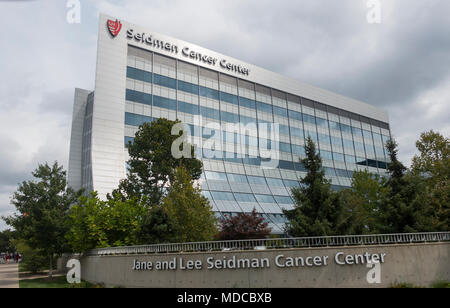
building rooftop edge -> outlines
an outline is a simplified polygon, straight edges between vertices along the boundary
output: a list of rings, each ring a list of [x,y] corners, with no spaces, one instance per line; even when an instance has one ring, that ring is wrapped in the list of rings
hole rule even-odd
[[[121,31],[127,32],[127,27],[136,31],[136,33],[145,33],[152,36],[156,39],[160,39],[181,46],[185,46],[200,53],[205,54],[220,59],[225,59],[229,62],[249,69],[249,75],[244,76],[237,73],[225,71],[218,66],[211,66],[202,62],[184,58],[179,54],[175,55],[166,53],[162,50],[155,50],[149,47],[144,44],[140,45],[132,44],[131,45],[151,51],[166,55],[180,60],[189,63],[247,81],[308,99],[350,112],[354,113],[389,124],[389,117],[387,111],[364,102],[315,86],[308,84],[304,82],[261,67],[217,52],[186,41],[148,30],[143,27],[127,21],[119,20],[125,26]],[[116,20],[117,18],[100,12],[99,22],[101,23],[108,19]]]

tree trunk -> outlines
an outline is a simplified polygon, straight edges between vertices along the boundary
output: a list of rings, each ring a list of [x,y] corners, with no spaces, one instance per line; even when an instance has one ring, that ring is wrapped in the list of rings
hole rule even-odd
[[[48,274],[49,279],[52,279],[53,277],[53,253],[51,253],[50,256],[50,263],[49,276]]]

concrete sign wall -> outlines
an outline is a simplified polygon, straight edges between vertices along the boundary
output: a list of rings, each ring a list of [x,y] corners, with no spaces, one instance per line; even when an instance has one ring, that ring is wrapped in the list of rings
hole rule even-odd
[[[81,279],[95,283],[103,283],[107,286],[134,287],[207,288],[269,288],[286,287],[290,288],[309,287],[388,287],[395,283],[410,283],[420,286],[428,286],[434,282],[441,280],[450,281],[450,243],[437,243],[435,244],[421,244],[307,249],[264,250],[220,252],[214,253],[194,253],[150,255],[108,256],[100,257],[94,256],[81,258]],[[61,264],[65,264],[64,259]]]

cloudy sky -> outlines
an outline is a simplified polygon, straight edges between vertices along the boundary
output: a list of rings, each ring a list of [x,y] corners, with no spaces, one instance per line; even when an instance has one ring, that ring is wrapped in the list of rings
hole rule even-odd
[[[56,160],[67,166],[74,87],[94,89],[98,16],[101,12],[144,26],[157,32],[176,37],[317,86],[375,105],[388,111],[393,134],[399,143],[401,160],[408,165],[415,152],[415,142],[423,131],[434,129],[449,137],[450,130],[450,0],[381,0],[381,24],[367,23],[367,0],[149,0],[81,0],[81,22],[73,24],[67,22],[68,4],[77,1],[58,0],[10,1],[0,0],[0,143],[0,216],[12,213],[13,208],[8,201],[20,182],[30,178],[30,172],[41,162],[52,162]],[[6,226],[0,221],[0,230]]]

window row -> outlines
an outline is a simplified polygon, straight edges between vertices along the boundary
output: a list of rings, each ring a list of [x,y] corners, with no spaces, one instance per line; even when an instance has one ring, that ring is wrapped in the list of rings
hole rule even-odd
[[[258,194],[236,193],[215,191],[209,191],[213,199],[219,201],[243,202],[248,203],[268,203],[275,204],[292,205],[294,204],[293,200],[289,197],[285,196],[281,196],[263,195]]]
[[[381,141],[382,135],[378,133],[360,129],[346,124],[340,123],[300,112],[253,100],[239,96],[209,88],[193,84],[161,75],[155,74],[152,82],[152,73],[131,67],[127,67],[127,77],[130,78],[151,83],[170,88],[175,89],[209,98],[226,102],[262,112],[293,119],[333,130],[364,137],[369,140],[373,138]],[[386,139],[388,139],[388,136],[382,136]]]

